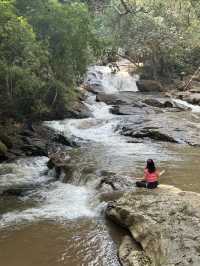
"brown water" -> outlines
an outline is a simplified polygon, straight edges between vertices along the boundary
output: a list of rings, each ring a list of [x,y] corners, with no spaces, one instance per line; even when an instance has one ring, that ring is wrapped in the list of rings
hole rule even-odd
[[[113,145],[109,146],[109,149],[103,146],[97,144],[83,147],[80,150],[73,152],[73,164],[77,166],[77,171],[75,174],[81,180],[92,178],[96,170],[105,170],[117,173],[127,175],[131,177],[141,177],[143,174],[144,165],[147,158],[152,158],[156,161],[157,167],[161,170],[165,169],[166,173],[160,178],[160,183],[172,185],[180,188],[184,190],[192,191],[200,193],[200,151],[199,147],[192,147],[187,145],[168,143],[151,143],[147,141],[146,143],[132,144],[130,143],[126,145],[122,144],[117,146]]]
[[[187,191],[192,191],[200,193],[200,149],[198,148],[186,146],[178,145],[169,145],[172,150],[177,153],[177,158],[180,158],[177,160],[169,160],[169,162],[165,162],[161,163],[161,165],[165,170],[166,168],[166,174],[161,178],[161,182],[167,184],[175,186]]]
[[[49,179],[53,173],[47,178],[44,173],[47,169],[45,163],[45,159],[38,158],[34,159],[27,159],[11,165],[0,166],[1,180],[3,185],[7,185],[6,180],[15,180],[21,183],[37,179],[42,182],[40,188],[34,189],[21,197],[0,197],[0,266],[59,266],[65,265],[70,266],[119,266],[117,255],[117,248],[122,237],[126,232],[106,221],[103,212],[107,201],[118,196],[111,193],[103,195],[98,192],[95,188],[99,181],[98,173],[102,170],[110,171],[133,178],[142,176],[146,159],[151,158],[156,161],[158,168],[167,170],[159,182],[176,186],[184,190],[200,192],[200,155],[199,148],[192,147],[185,145],[154,142],[146,140],[142,143],[128,143],[127,139],[119,135],[115,130],[123,118],[110,115],[106,105],[95,103],[92,107],[94,119],[53,122],[51,126],[62,131],[71,137],[81,138],[81,147],[71,150],[70,154],[72,158],[69,167],[70,169],[68,179],[47,184],[43,182]]]
[[[65,265],[69,266],[74,265],[118,265],[115,254],[116,252],[116,247],[111,238],[106,225],[101,221],[95,220],[82,219],[72,222],[67,222],[64,224],[58,224],[50,222],[42,222],[20,227],[15,230],[4,230],[1,234],[0,244],[1,250],[0,257],[1,265],[16,266],[33,266],[37,265],[44,266],[56,266]],[[118,239],[120,239],[120,234],[118,231]],[[111,230],[115,230],[114,225]]]
[[[65,265],[69,266],[104,265],[118,266],[117,255],[117,246],[124,232],[120,230],[113,225],[107,224],[101,212],[95,217],[76,218],[68,220],[66,217],[43,218],[43,213],[38,221],[34,221],[34,217],[31,218],[32,221],[19,222],[1,230],[0,241],[0,265],[7,266],[58,266]],[[139,176],[143,173],[144,159],[147,155],[143,145],[137,148],[134,153],[133,147],[129,147],[129,152],[122,153],[122,147],[120,151],[121,156],[111,151],[115,148],[92,144],[94,145],[86,145],[78,150],[72,151],[73,163],[76,167],[75,176],[84,182],[91,182],[96,170],[103,170],[116,171],[133,176]],[[200,192],[200,179],[199,175],[200,169],[200,154],[198,148],[173,144],[152,144],[152,152],[151,157],[156,158],[160,169],[166,169],[166,173],[159,182],[176,186],[186,190],[190,190]],[[1,212],[30,208],[30,196],[26,201],[22,201],[20,207],[20,200],[15,198],[0,200],[6,204]],[[140,148],[140,158],[138,158],[138,148]],[[64,207],[58,205],[58,208]],[[35,196],[31,196],[33,200]],[[37,205],[35,201],[33,205]],[[84,177],[87,180],[83,181]]]

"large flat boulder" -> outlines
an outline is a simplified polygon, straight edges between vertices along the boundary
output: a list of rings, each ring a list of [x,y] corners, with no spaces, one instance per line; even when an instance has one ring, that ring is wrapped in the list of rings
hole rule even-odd
[[[146,110],[143,108],[135,106],[127,105],[116,105],[114,106],[110,109],[111,113],[112,113],[116,115],[129,115],[146,114]]]
[[[184,192],[171,186],[160,185],[160,187],[154,190],[138,189],[126,193],[118,200],[109,204],[106,211],[107,217],[115,222],[128,229],[133,239],[138,242],[141,246],[145,256],[149,258],[152,266],[170,266],[174,265],[189,266],[200,266],[200,194],[189,192]],[[131,252],[134,251],[129,247],[130,254],[126,254],[130,264],[123,263],[124,257],[121,258],[122,265],[136,265],[131,263]]]
[[[146,138],[147,139],[151,139],[155,141],[166,142],[170,142],[184,144],[188,144],[192,146],[200,146],[199,129],[198,122],[193,117],[191,112],[173,112],[155,113],[157,114],[150,113],[143,116],[142,111],[140,117],[131,116],[124,124],[121,130],[122,135],[134,138],[142,139]]]
[[[160,99],[148,98],[146,99],[142,102],[150,106],[161,108],[173,108],[173,103],[171,101],[164,99]]]
[[[141,80],[137,81],[137,86],[139,90],[139,91],[144,92],[159,92],[164,91],[164,89],[162,85],[159,81],[151,80]]]
[[[98,93],[96,97],[96,101],[99,102],[103,102],[109,105],[123,104],[126,103],[123,99],[121,99],[119,95],[110,94],[102,93]]]

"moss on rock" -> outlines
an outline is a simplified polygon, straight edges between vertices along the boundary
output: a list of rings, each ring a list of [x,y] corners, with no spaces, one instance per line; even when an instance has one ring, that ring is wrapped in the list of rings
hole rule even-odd
[[[5,155],[7,151],[8,150],[6,145],[1,141],[0,142],[0,155]]]

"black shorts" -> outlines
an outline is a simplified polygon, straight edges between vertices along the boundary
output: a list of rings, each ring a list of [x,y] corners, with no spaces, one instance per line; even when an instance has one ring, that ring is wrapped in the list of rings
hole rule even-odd
[[[159,184],[158,181],[152,182],[147,182],[144,180],[142,181],[137,181],[136,183],[136,187],[141,187],[151,189],[153,189],[157,188],[158,184]]]

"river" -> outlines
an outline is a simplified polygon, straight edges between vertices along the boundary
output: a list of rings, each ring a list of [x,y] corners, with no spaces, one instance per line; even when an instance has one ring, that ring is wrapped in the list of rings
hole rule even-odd
[[[78,143],[79,147],[67,151],[71,157],[70,165],[73,171],[67,182],[64,178],[55,182],[53,170],[47,173],[47,158],[41,157],[20,159],[13,163],[0,165],[0,188],[25,185],[34,185],[33,189],[29,190],[22,196],[5,196],[0,199],[0,266],[57,266],[61,265],[76,266],[96,265],[103,266],[119,266],[117,255],[117,247],[124,232],[104,219],[104,211],[107,199],[96,188],[100,180],[102,171],[112,172],[122,175],[129,176],[133,181],[135,176],[141,176],[146,159],[153,158],[161,169],[166,169],[166,174],[160,182],[174,185],[186,190],[190,190],[200,192],[200,182],[199,178],[200,164],[200,157],[199,148],[173,143],[146,140],[142,142],[133,143],[119,133],[120,126],[127,117],[113,114],[110,111],[111,106],[101,102],[96,102],[96,96],[89,92],[85,103],[92,113],[92,117],[84,119],[69,119],[62,121],[45,122],[48,126],[61,132]],[[127,72],[127,67],[125,63],[120,66],[121,71],[114,75],[108,67],[98,66],[89,68],[86,82],[92,83],[99,89],[109,94],[132,93],[133,95],[138,94],[136,84],[137,76],[132,77]],[[199,127],[199,110],[195,107],[189,113],[195,112],[196,118],[195,127]],[[187,104],[182,101],[177,104]],[[134,189],[133,185],[128,189]],[[178,112],[177,118],[181,116]]]

